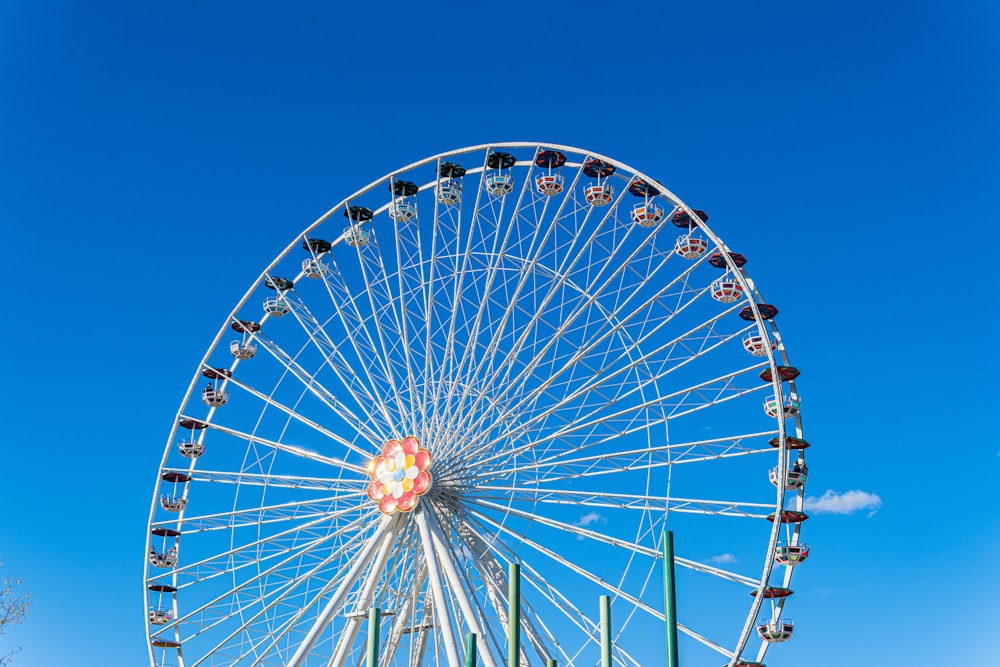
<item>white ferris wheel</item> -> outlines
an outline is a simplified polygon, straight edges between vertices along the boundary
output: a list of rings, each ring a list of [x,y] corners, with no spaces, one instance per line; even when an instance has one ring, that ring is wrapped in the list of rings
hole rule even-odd
[[[784,612],[792,573],[810,550],[800,539],[806,466],[795,376],[774,323],[777,308],[765,303],[743,267],[748,259],[730,249],[705,225],[706,213],[690,208],[657,181],[612,158],[565,146],[511,143],[467,148],[427,158],[380,178],[337,204],[283,249],[235,307],[203,357],[171,430],[154,491],[146,549],[145,588],[150,662],[154,665],[360,665],[365,663],[366,617],[372,607],[382,610],[378,665],[461,665],[465,633],[476,632],[481,665],[499,667],[507,654],[509,565],[520,566],[520,665],[595,665],[600,651],[596,600],[610,595],[615,665],[662,665],[664,609],[660,548],[666,528],[676,534],[677,617],[687,664],[758,665],[771,645],[791,638],[793,625]]]

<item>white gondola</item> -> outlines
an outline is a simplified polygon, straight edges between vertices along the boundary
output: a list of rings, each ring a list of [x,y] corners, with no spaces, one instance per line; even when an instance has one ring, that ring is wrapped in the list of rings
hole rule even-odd
[[[407,222],[413,220],[417,214],[416,206],[412,203],[399,201],[394,201],[389,207],[388,211],[390,218],[397,222]]]
[[[783,411],[785,418],[791,418],[799,414],[801,405],[799,399],[785,395],[781,403],[776,397],[770,397],[764,401],[764,409],[766,414],[776,419],[783,403]]]
[[[537,191],[542,195],[550,197],[560,193],[564,190],[565,178],[558,174],[541,174],[535,178],[535,183]]]
[[[160,504],[163,509],[169,512],[180,512],[186,507],[187,501],[184,497],[168,494],[164,494],[160,496]]]
[[[148,555],[150,563],[155,567],[165,569],[175,567],[178,561],[176,545],[167,551],[162,553],[156,551],[154,547],[150,547],[149,555]]]
[[[253,358],[256,353],[256,345],[250,341],[234,340],[230,342],[230,351],[233,357],[240,360],[247,360]]]
[[[784,489],[789,490],[799,489],[804,487],[807,480],[808,472],[808,468],[803,464],[796,463],[794,468],[786,471],[784,485]],[[781,473],[779,467],[774,467],[769,472],[769,479],[773,485],[778,486],[781,482]]]
[[[743,288],[734,278],[725,276],[713,282],[711,286],[711,294],[714,300],[724,303],[733,303],[742,299],[743,295]]]
[[[153,625],[165,625],[171,622],[175,618],[171,609],[155,608],[151,607],[148,611],[148,615],[149,623]]]
[[[513,189],[514,184],[512,175],[508,174],[491,174],[486,177],[486,188],[489,193],[497,197],[501,197],[511,193]]]
[[[302,261],[302,269],[303,273],[307,278],[314,279],[320,279],[328,273],[330,267],[325,263],[315,259],[308,258]]]
[[[708,248],[708,242],[704,239],[689,234],[685,234],[678,237],[675,243],[675,252],[684,259],[693,260],[701,256]]]
[[[214,408],[220,407],[226,404],[229,400],[230,396],[229,392],[219,389],[207,388],[202,391],[202,401],[208,406]]]
[[[584,193],[584,197],[588,204],[597,207],[605,206],[611,203],[614,197],[614,187],[608,184],[592,185],[585,188]]]
[[[808,557],[810,552],[810,548],[808,544],[801,543],[797,544],[780,544],[776,547],[774,559],[778,564],[789,566],[795,566],[805,561]]]
[[[763,623],[757,624],[757,634],[765,641],[771,643],[778,643],[786,641],[791,638],[794,628],[794,621],[785,619],[778,619]]]
[[[647,228],[652,227],[659,223],[663,216],[663,209],[650,202],[641,202],[632,207],[631,214],[631,218],[634,223]]]
[[[201,443],[193,441],[183,441],[178,444],[179,453],[186,458],[196,458],[201,456],[204,452],[204,445]]]
[[[749,354],[759,357],[763,357],[767,356],[768,348],[768,342],[766,338],[758,334],[747,334],[742,340],[744,348]],[[773,343],[770,346],[772,350],[776,347]]]
[[[344,240],[349,246],[357,248],[367,246],[370,242],[370,232],[366,230],[362,229],[360,225],[352,225],[344,230]]]
[[[439,202],[447,206],[451,206],[456,205],[461,202],[462,196],[462,187],[460,183],[456,182],[444,182],[439,184],[437,191],[437,197]]]
[[[265,300],[263,306],[265,312],[273,317],[281,317],[290,312],[290,307],[287,301],[280,297],[272,297]]]

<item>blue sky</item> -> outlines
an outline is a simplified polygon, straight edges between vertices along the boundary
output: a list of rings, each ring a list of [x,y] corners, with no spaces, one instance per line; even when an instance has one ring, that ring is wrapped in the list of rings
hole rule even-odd
[[[29,620],[0,643],[22,645],[18,666],[138,664],[145,662],[140,562],[152,486],[175,408],[215,331],[258,272],[306,225],[346,195],[390,170],[437,152],[490,141],[523,140],[570,144],[608,154],[655,175],[689,204],[710,211],[714,231],[754,261],[749,270],[768,300],[781,307],[781,331],[800,378],[810,450],[810,495],[859,491],[879,497],[879,508],[818,515],[806,527],[815,555],[795,578],[796,638],[768,654],[768,665],[985,662],[999,584],[1000,514],[995,497],[1000,459],[993,379],[997,373],[995,294],[997,91],[999,12],[988,2],[886,4],[714,3],[507,3],[480,8],[470,3],[299,4],[294,10],[257,2],[151,7],[135,3],[10,2],[0,5],[0,247],[9,285],[0,340],[7,352],[4,374],[0,551],[4,574],[22,576],[35,601]]]

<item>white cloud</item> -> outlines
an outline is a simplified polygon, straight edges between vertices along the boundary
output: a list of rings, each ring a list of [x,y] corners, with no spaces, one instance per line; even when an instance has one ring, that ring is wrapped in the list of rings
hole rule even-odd
[[[592,511],[580,517],[575,524],[580,527],[587,527],[596,524],[602,524],[606,523],[606,519],[602,515],[597,512]]]
[[[869,510],[869,517],[882,506],[882,500],[877,494],[856,490],[839,493],[828,489],[821,497],[806,497],[803,507],[808,511],[818,514],[838,514],[847,515],[862,510]]]
[[[728,553],[724,553],[719,555],[714,556],[708,559],[710,563],[721,564],[729,564],[738,562],[738,558],[734,554]]]
[[[574,524],[575,525],[582,528],[587,528],[594,525],[606,524],[608,520],[596,511],[592,511],[581,516]],[[578,534],[576,537],[577,541],[581,541],[584,539],[584,535]]]

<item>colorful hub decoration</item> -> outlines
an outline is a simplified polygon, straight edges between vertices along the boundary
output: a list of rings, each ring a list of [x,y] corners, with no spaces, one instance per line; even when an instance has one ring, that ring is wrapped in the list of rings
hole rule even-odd
[[[430,452],[420,447],[419,440],[412,435],[401,440],[391,439],[384,445],[382,454],[373,458],[366,467],[371,480],[368,487],[368,496],[378,504],[380,510],[386,514],[391,514],[398,510],[405,512],[411,511],[417,504],[419,497],[430,489],[432,481],[428,470],[432,459]]]

